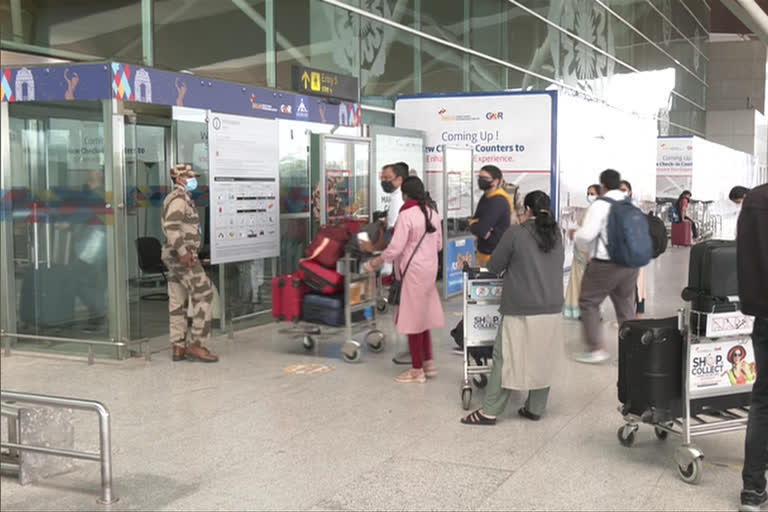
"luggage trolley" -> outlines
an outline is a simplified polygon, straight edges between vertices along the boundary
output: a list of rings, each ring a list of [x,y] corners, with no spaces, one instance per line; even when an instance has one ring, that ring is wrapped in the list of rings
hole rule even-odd
[[[352,338],[355,333],[365,332],[365,343],[372,352],[377,353],[384,351],[386,340],[386,335],[376,327],[377,305],[380,276],[362,272],[363,262],[347,254],[338,261],[337,270],[344,275],[344,327],[333,327],[304,321],[290,328],[279,330],[280,333],[291,334],[302,339],[302,345],[308,351],[314,350],[319,338],[331,337],[343,332],[345,341],[342,346],[342,357],[345,362],[352,363],[359,362],[362,356],[361,344]],[[365,292],[361,294],[352,290],[357,286],[366,286]],[[359,302],[350,306],[352,295],[359,295]],[[364,318],[357,320],[352,317],[361,312]]]
[[[486,381],[486,377],[491,371],[492,363],[470,366],[470,349],[480,347],[493,347],[501,318],[500,308],[503,285],[503,280],[494,274],[469,267],[465,264],[463,277],[464,281],[462,298],[463,306],[463,372],[464,377],[461,393],[462,406],[466,411],[470,408],[472,393],[472,387],[470,381],[470,376],[481,376],[483,380],[474,382],[479,387],[483,387]]]
[[[702,474],[702,461],[705,454],[691,441],[696,437],[739,431],[745,429],[747,424],[752,385],[756,374],[750,335],[754,320],[738,311],[727,313],[716,313],[714,306],[711,312],[703,312],[687,308],[678,313],[679,325],[683,335],[682,403],[672,407],[671,421],[651,422],[658,440],[665,440],[670,433],[681,438],[681,445],[675,450],[674,459],[681,479],[690,484],[699,484]],[[631,447],[642,419],[634,415],[624,415],[626,424],[617,431],[619,442],[626,447]],[[746,376],[735,373],[734,354],[741,354],[739,364],[746,364],[749,368]]]

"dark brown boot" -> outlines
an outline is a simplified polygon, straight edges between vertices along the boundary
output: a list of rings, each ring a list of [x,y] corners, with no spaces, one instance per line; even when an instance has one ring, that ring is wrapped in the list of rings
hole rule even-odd
[[[172,360],[175,362],[182,361],[186,359],[185,355],[186,351],[185,347],[178,345],[174,344],[172,347]]]
[[[189,345],[186,350],[186,357],[190,360],[194,361],[198,361],[206,363],[214,363],[219,361],[218,357],[210,353],[208,349],[199,345]]]

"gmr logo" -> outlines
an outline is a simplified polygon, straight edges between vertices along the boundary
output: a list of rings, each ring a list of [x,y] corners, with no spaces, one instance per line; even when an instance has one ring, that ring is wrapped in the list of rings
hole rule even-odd
[[[487,112],[486,115],[486,119],[491,120],[503,120],[503,112]]]

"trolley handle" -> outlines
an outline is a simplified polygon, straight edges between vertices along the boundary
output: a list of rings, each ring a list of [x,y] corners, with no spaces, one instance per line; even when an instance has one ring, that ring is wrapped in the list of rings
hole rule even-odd
[[[501,276],[478,267],[472,267],[466,262],[464,262],[462,268],[462,272],[467,273],[470,280],[480,278],[485,278],[489,279],[501,277]]]

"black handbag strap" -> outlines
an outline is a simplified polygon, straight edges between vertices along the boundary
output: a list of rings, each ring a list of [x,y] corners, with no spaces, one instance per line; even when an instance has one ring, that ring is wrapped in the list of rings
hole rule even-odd
[[[400,280],[402,281],[404,278],[410,265],[413,258],[421,245],[427,234],[427,231],[425,227],[425,231],[424,233],[421,237],[418,243],[410,257],[406,266],[401,275]],[[431,221],[431,213],[430,216],[429,220]]]

